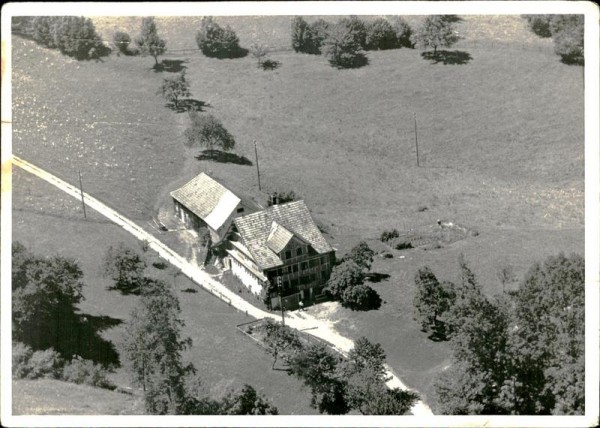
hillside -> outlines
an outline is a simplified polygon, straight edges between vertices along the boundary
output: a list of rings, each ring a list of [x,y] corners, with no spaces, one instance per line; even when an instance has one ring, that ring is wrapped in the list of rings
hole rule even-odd
[[[13,415],[128,415],[143,414],[144,411],[142,397],[113,391],[51,379],[39,379],[37,380],[16,380],[12,382],[13,406]]]

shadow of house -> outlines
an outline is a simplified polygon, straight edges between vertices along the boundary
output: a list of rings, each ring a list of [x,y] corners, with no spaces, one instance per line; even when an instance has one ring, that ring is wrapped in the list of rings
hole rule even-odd
[[[212,149],[214,150],[204,150],[195,158],[200,161],[205,160],[217,162],[222,163],[231,163],[239,165],[251,166],[254,164],[249,159],[244,156],[241,156],[234,153],[225,152],[218,150]]]
[[[181,71],[186,68],[184,60],[168,60],[164,59],[158,64],[153,67],[154,72],[172,72],[176,73]]]
[[[423,59],[432,61],[433,64],[442,63],[445,65],[462,65],[467,63],[472,60],[471,55],[467,52],[455,50],[456,51],[450,51],[442,50],[435,52],[424,52],[420,55],[424,58]]]
[[[174,111],[178,113],[182,113],[192,111],[196,111],[200,112],[205,111],[205,107],[212,107],[209,103],[202,101],[194,99],[184,99],[178,101],[177,106],[173,103],[166,104],[167,107]]]

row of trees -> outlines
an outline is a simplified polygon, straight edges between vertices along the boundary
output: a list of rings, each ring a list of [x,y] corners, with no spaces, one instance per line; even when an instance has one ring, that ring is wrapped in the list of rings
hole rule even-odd
[[[433,48],[435,56],[438,47],[448,47],[457,42],[459,38],[452,23],[456,21],[455,15],[443,15],[439,16],[428,16],[420,27],[414,32],[406,21],[400,17],[396,17],[392,23],[382,17],[370,22],[365,22],[355,16],[344,18],[333,24],[319,18],[310,25],[301,17],[295,17],[292,22],[292,48],[297,52],[312,54],[322,54],[327,57],[331,65],[340,68],[353,68],[362,66],[369,63],[363,51],[393,49],[404,47],[412,48],[416,46],[424,48]]]
[[[524,15],[531,30],[537,35],[544,38],[552,37],[554,44],[555,53],[560,56],[564,63],[582,65],[584,64],[584,15],[559,15]]]
[[[91,19],[82,17],[70,16],[38,16],[34,17],[14,17],[13,31],[31,38],[39,44],[52,49],[58,49],[64,54],[82,60],[108,55],[110,49],[104,45],[100,36],[96,31]]]
[[[341,302],[342,306],[350,308],[354,310],[362,310],[375,309],[379,307],[381,303],[381,299],[376,291],[372,288],[364,283],[366,274],[371,268],[374,253],[363,240],[339,261],[341,262],[333,268],[331,275],[324,290],[330,297]]]
[[[491,299],[485,296],[475,276],[461,257],[460,264],[460,279],[455,283],[445,281],[440,283],[430,269],[424,268],[417,273],[415,280],[417,290],[415,300],[416,313],[425,330],[437,329],[444,324],[443,333],[450,341],[453,352],[453,365],[441,375],[435,386],[440,409],[444,414],[584,414],[584,259],[577,255],[565,256],[561,254],[531,268],[517,290]]]
[[[297,332],[272,320],[266,320],[258,329],[264,333],[263,340],[274,359],[273,368],[279,357],[286,362],[289,373],[299,378],[311,391],[311,406],[318,409],[320,413],[335,414],[345,414],[353,410],[365,415],[401,415],[406,413],[419,398],[415,393],[398,389],[388,389],[386,385],[385,352],[379,344],[373,344],[363,337],[358,339],[346,358],[334,352],[322,344],[305,344],[300,338]]]

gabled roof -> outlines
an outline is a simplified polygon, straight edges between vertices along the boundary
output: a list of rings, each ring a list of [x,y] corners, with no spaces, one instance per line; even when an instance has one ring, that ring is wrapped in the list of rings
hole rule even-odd
[[[240,202],[240,198],[211,177],[204,173],[201,173],[183,186],[175,191],[171,192],[172,197],[190,210],[208,224],[213,230],[219,229],[226,221],[237,207]]]
[[[273,251],[274,253],[279,254],[287,245],[294,235],[288,230],[275,221],[273,221],[267,239],[266,243],[267,247]]]
[[[285,248],[290,239],[294,236],[308,243],[317,252],[321,254],[333,251],[332,247],[328,244],[315,223],[304,201],[297,201],[279,205],[274,205],[266,209],[243,217],[239,217],[234,220],[237,229],[242,238],[244,243],[251,253],[255,261],[262,270],[267,269],[285,264],[275,250]]]

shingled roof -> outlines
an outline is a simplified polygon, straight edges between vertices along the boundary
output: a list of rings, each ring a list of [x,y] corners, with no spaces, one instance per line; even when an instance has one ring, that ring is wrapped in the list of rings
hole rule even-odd
[[[333,251],[332,247],[328,244],[315,223],[304,201],[296,201],[284,204],[274,205],[266,209],[243,217],[239,217],[234,220],[237,229],[242,238],[245,245],[251,253],[255,261],[261,269],[267,269],[285,264],[275,250],[283,250],[293,235],[306,242],[316,251],[321,254]]]
[[[171,192],[172,197],[190,210],[204,221],[214,230],[219,229],[225,222],[236,208],[240,202],[240,198],[238,197],[225,187],[205,173],[201,173],[183,186],[175,191]]]

